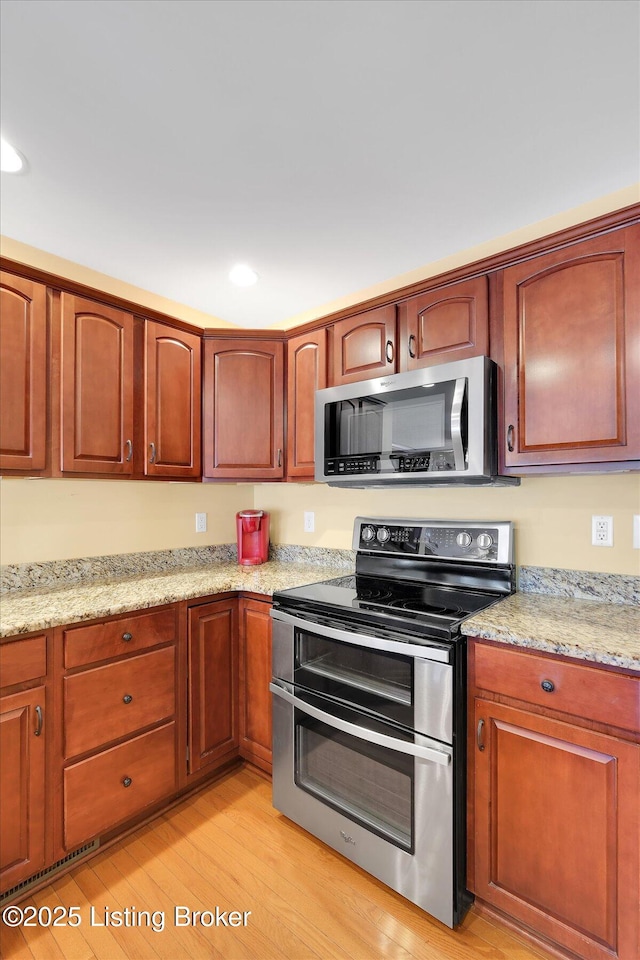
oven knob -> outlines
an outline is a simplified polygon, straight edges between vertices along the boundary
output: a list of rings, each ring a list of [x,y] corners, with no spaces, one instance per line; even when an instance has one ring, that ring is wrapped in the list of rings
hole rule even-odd
[[[460,532],[456,537],[456,542],[459,546],[464,547],[470,546],[472,542],[472,538],[470,534],[466,532]]]
[[[381,543],[387,542],[390,538],[391,534],[388,528],[384,526],[377,529],[377,540]]]
[[[483,549],[487,549],[491,547],[493,543],[493,539],[490,534],[482,533],[477,536],[477,546]]]
[[[375,529],[370,525],[366,525],[362,528],[361,535],[361,539],[365,542],[369,542],[374,539],[375,535]]]

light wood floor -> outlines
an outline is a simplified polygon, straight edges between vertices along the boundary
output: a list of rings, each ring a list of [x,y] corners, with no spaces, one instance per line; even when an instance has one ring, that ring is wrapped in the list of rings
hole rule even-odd
[[[271,784],[250,770],[243,768],[195,795],[34,895],[20,907],[79,907],[82,921],[79,927],[0,928],[0,954],[4,960],[32,958],[75,960],[134,958],[261,960],[272,958],[291,960],[373,960],[539,960],[550,955],[534,949],[504,928],[470,912],[454,933],[289,822],[271,807]],[[246,926],[175,926],[174,905],[193,911],[239,911],[250,911]],[[135,926],[103,925],[106,909],[136,916]],[[161,919],[154,912],[165,914],[164,930],[155,930]]]

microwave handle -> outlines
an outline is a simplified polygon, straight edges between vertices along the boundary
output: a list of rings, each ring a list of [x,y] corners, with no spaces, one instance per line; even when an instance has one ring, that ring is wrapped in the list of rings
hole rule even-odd
[[[299,710],[315,719],[325,723],[333,728],[362,740],[422,759],[445,766],[450,765],[452,758],[451,748],[443,746],[425,746],[400,740],[394,737],[372,731],[336,717],[317,708],[307,703],[276,682],[271,682],[269,688],[271,692]]]
[[[451,434],[455,468],[456,472],[463,472],[465,469],[465,455],[462,437],[462,411],[464,398],[467,382],[466,378],[458,378],[455,382],[454,392],[451,410]]]

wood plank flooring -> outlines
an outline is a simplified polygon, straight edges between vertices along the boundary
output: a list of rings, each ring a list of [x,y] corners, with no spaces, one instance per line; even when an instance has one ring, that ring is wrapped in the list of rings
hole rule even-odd
[[[80,926],[0,927],[0,956],[5,960],[116,960],[121,957],[136,960],[214,960],[387,960],[538,960],[552,956],[530,946],[505,928],[478,915],[473,907],[460,928],[453,932],[307,834],[272,808],[270,783],[246,767],[213,784],[24,901],[20,907],[45,908],[39,916],[48,918],[48,909],[80,907]],[[217,907],[228,923],[214,921]]]

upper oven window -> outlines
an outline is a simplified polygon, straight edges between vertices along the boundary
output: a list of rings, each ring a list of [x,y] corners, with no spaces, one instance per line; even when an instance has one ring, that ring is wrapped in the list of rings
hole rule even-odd
[[[296,633],[294,680],[295,684],[359,707],[412,728],[414,715],[414,661],[412,657],[378,651],[319,636],[299,628]]]

